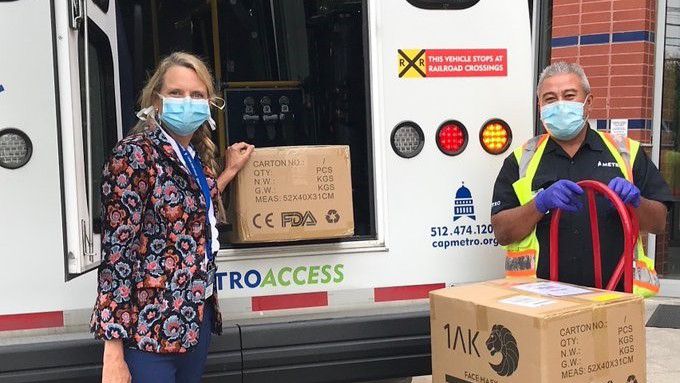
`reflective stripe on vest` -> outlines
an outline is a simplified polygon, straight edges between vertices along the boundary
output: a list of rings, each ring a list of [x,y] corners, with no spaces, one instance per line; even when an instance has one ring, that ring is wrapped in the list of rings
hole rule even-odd
[[[534,196],[532,192],[532,182],[538,167],[541,158],[548,140],[548,135],[543,135],[532,138],[521,147],[517,148],[514,152],[519,168],[519,179],[512,185],[516,195],[521,205],[524,205],[532,200]],[[536,276],[540,246],[536,234],[536,228],[534,228],[530,234],[522,240],[508,245],[504,247],[507,253],[505,264],[506,276],[513,277]]]
[[[517,148],[514,152],[519,168],[519,179],[512,185],[521,205],[528,203],[533,199],[532,182],[548,141],[548,135],[544,134],[531,139],[521,147]],[[507,252],[505,267],[507,277],[528,276],[535,276],[540,254],[539,243],[535,228],[530,234],[520,241],[504,246]],[[639,142],[620,136],[596,131],[599,135],[616,161],[624,176],[629,182],[633,182],[632,166],[639,150]],[[634,271],[634,294],[649,297],[658,293],[659,283],[652,260],[645,256],[641,238],[638,238],[635,254]]]

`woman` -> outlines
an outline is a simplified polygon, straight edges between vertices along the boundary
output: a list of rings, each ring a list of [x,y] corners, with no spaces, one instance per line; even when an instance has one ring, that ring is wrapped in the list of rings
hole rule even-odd
[[[210,116],[210,107],[217,99],[211,74],[201,59],[186,53],[173,53],[162,61],[142,91],[140,121],[129,136],[119,142],[103,170],[102,187],[102,263],[99,268],[98,298],[92,315],[91,326],[96,338],[105,340],[103,363],[103,382],[199,382],[207,355],[211,332],[221,333],[221,323],[216,293],[213,288],[215,270],[214,253],[218,250],[216,216],[223,214],[219,194],[249,159],[254,147],[241,142],[228,148],[224,170],[219,173],[216,159],[217,149],[210,137],[210,128],[214,123]]]

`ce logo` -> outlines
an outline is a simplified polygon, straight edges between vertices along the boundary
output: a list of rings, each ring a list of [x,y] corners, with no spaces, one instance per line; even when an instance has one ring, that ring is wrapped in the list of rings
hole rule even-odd
[[[272,224],[273,220],[273,213],[270,213],[265,216],[264,220],[264,224],[270,228],[274,228],[274,225]],[[259,229],[261,229],[262,225],[257,222],[261,222],[260,219],[263,215],[259,213],[254,216],[252,221],[254,226]]]

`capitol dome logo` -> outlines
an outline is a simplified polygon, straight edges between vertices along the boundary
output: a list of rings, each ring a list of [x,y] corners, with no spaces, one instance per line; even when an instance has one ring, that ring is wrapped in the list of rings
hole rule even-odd
[[[453,222],[457,221],[459,218],[467,216],[473,220],[477,220],[476,219],[474,208],[474,203],[471,192],[464,184],[457,190],[455,197],[454,208]]]

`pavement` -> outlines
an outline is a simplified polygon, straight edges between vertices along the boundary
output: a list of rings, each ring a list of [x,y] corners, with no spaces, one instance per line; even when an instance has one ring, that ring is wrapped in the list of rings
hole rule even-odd
[[[675,383],[680,382],[680,330],[672,329],[651,328],[647,327],[647,365],[648,383]],[[680,305],[680,299],[676,298],[654,298],[646,300],[646,318],[648,319],[659,304],[665,304]]]
[[[676,383],[680,382],[680,330],[670,329],[650,328],[646,328],[647,354],[647,383]],[[661,298],[650,298],[645,302],[646,310],[647,321],[659,304],[665,304],[680,305],[680,299],[676,298]],[[411,383],[432,383],[431,376],[414,377]]]

